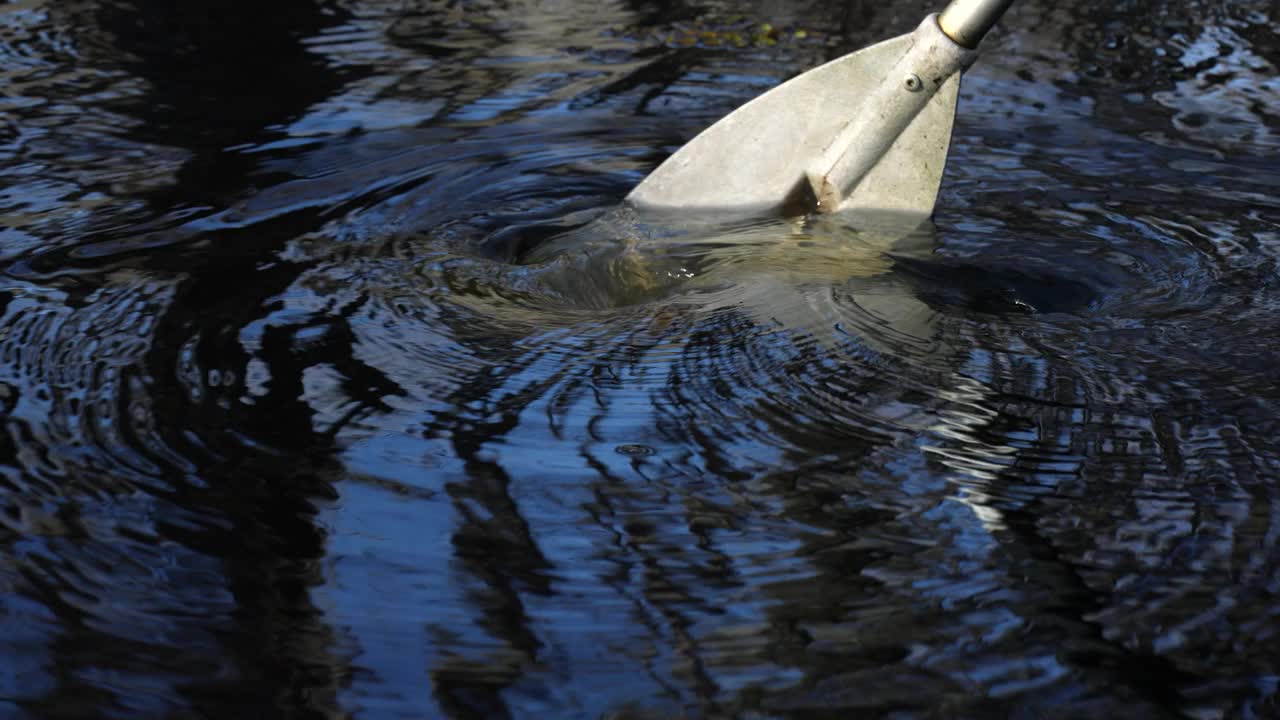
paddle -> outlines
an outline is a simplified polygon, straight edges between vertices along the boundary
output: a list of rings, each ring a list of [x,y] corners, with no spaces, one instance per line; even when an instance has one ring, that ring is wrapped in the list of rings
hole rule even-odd
[[[789,214],[870,208],[931,216],[945,166],[962,73],[976,58],[975,48],[1013,0],[953,0],[941,14],[928,16],[914,32],[873,45],[810,70],[752,100],[708,128],[666,160],[628,195],[627,202],[640,207],[758,211],[782,208]]]

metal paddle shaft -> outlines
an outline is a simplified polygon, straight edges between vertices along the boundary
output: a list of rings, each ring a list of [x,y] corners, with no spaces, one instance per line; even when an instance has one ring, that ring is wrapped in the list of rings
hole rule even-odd
[[[966,48],[974,49],[996,23],[1014,0],[953,0],[938,17],[938,23],[942,31],[952,40]]]
[[[929,15],[913,33],[881,42],[808,71],[743,105],[687,143],[637,186],[627,198],[632,205],[682,209],[715,209],[752,212],[786,207],[794,212],[874,208],[925,216],[932,213],[945,166],[962,72],[977,58],[974,49],[1013,0],[954,0],[940,15]]]

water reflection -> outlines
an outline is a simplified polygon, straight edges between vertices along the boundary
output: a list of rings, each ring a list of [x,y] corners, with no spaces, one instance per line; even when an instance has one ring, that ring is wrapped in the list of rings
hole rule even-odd
[[[186,256],[177,268],[162,257],[149,267],[135,251],[148,249],[145,232],[170,226],[222,193],[211,171],[223,143],[244,138],[272,116],[306,107],[305,95],[274,92],[275,104],[253,103],[255,118],[208,94],[245,83],[208,68],[282,64],[295,23],[307,24],[306,13],[295,13],[282,24],[256,24],[255,42],[232,49],[220,23],[244,16],[231,4],[178,22],[169,9],[145,4],[122,8],[75,4],[8,6],[8,51],[48,45],[54,52],[29,52],[10,80],[31,102],[16,102],[18,133],[4,151],[9,180],[11,232],[25,234],[4,247],[10,262],[4,317],[4,372],[11,402],[6,414],[4,599],[7,631],[5,703],[39,716],[157,716],[177,713],[256,714],[279,707],[336,711],[344,654],[308,596],[324,540],[311,521],[315,499],[331,494],[332,465],[324,436],[312,437],[309,409],[294,399],[260,406],[271,418],[272,434],[252,430],[263,423],[236,401],[245,387],[245,356],[235,344],[238,315],[251,314],[273,292],[272,272],[257,273],[253,290],[232,299],[214,288],[214,273],[257,261]],[[173,191],[194,175],[193,192]],[[169,33],[156,33],[150,24],[170,22]],[[298,365],[279,377],[302,374]]]
[[[792,72],[917,23],[924,5],[720,3],[391,3],[343,0],[272,9],[229,1],[179,15],[155,4],[13,3],[4,7],[3,263],[0,388],[5,430],[0,459],[0,709],[33,716],[301,714],[444,717],[888,716],[1046,714],[1265,716],[1271,712],[1277,401],[1271,348],[1275,347],[1274,7],[1020,3],[967,83],[937,226],[915,228],[886,219],[773,218],[707,222],[636,215],[616,202],[684,137]]]

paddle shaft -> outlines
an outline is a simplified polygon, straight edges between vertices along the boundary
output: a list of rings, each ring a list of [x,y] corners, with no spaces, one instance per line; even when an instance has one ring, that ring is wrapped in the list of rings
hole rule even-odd
[[[1012,3],[1014,0],[953,0],[939,15],[938,23],[945,34],[958,44],[966,48],[974,49]]]

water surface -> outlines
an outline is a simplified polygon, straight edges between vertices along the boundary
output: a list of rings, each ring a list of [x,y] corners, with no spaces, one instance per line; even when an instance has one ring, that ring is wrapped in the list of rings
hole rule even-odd
[[[158,2],[20,0],[0,5],[0,413],[0,716],[9,717],[1104,717],[1271,717],[1277,712],[1280,567],[1280,200],[1280,47],[1275,3],[1023,2],[1012,10],[964,85],[950,163],[935,221],[917,228],[878,218],[677,219],[639,216],[619,204],[629,189],[686,139],[737,105],[805,68],[915,26],[927,5],[861,3],[314,0],[285,7],[227,0],[179,10]]]

